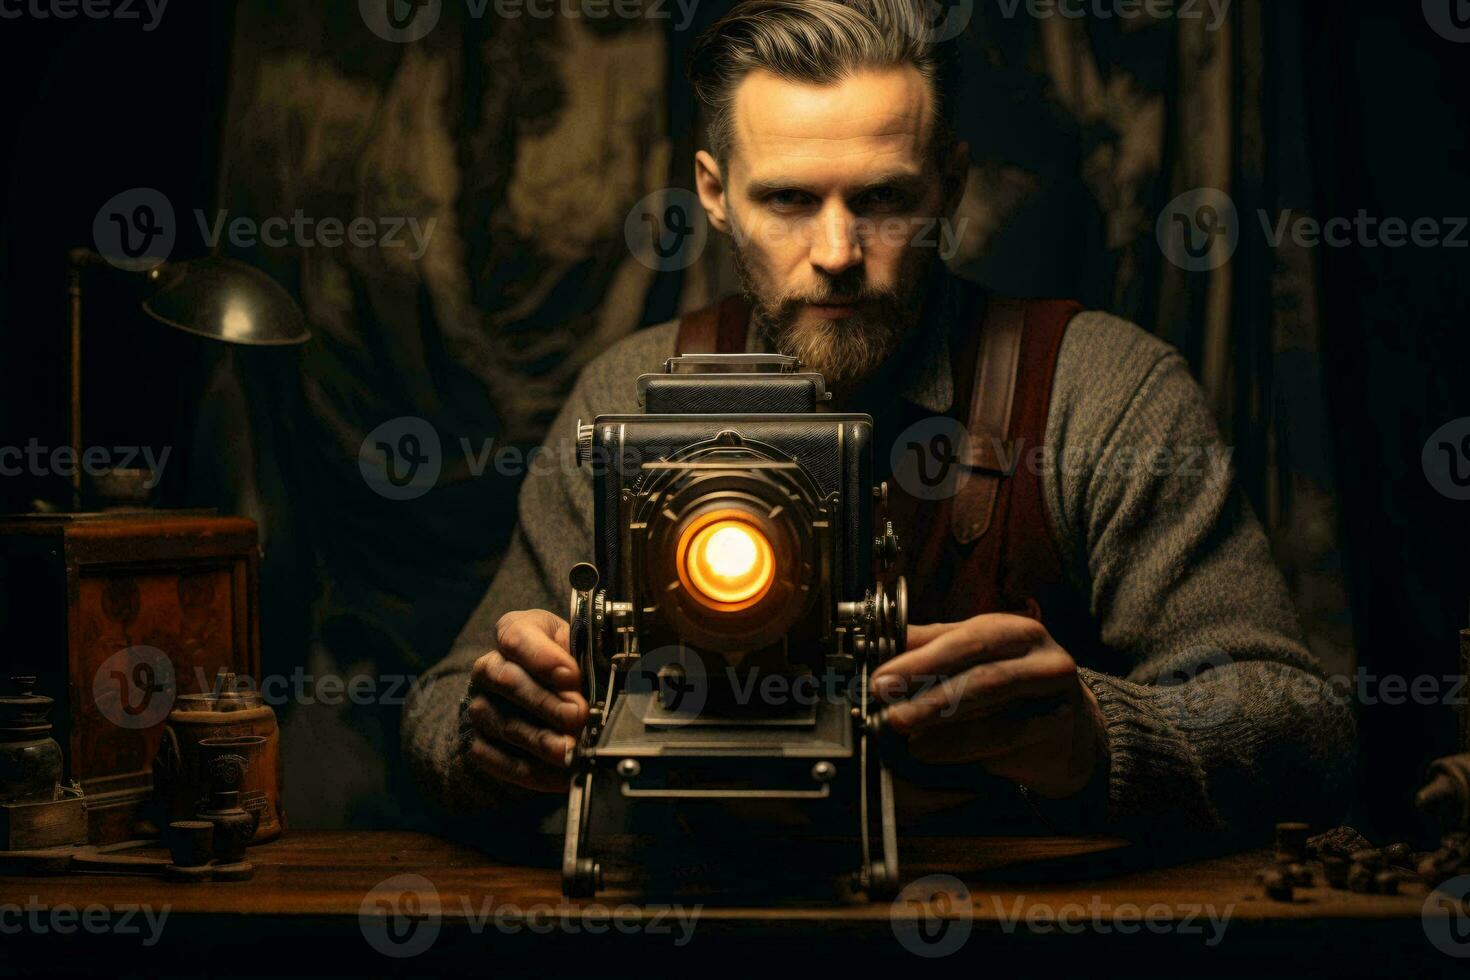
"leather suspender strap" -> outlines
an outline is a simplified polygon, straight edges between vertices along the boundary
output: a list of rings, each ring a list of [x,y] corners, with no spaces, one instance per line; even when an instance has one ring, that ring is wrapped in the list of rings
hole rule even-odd
[[[973,543],[990,528],[1001,479],[1014,473],[1019,455],[1010,434],[1026,309],[1024,302],[991,296],[987,302],[975,364],[975,371],[967,425],[968,445],[965,462],[970,472],[957,491],[952,512],[952,531],[962,544]]]
[[[692,312],[680,319],[675,346],[675,355],[745,353],[750,314],[749,307],[741,296],[730,296],[717,303]]]

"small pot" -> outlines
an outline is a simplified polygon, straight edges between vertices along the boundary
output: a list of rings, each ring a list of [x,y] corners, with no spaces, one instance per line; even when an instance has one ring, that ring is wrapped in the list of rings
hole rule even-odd
[[[241,805],[241,787],[245,782],[253,757],[257,758],[267,739],[261,736],[235,736],[203,739],[199,743],[201,766],[211,795],[208,808],[199,813],[199,818],[214,825],[213,848],[216,859],[224,865],[243,861],[246,846],[254,839],[260,820],[259,812],[244,809]]]
[[[259,737],[264,741],[248,752],[248,764],[239,790],[241,807],[257,814],[257,829],[251,843],[262,843],[275,839],[284,831],[286,820],[280,797],[279,736],[275,714],[257,691],[241,690],[232,675],[221,676],[214,693],[179,695],[165,727],[154,764],[155,790],[163,811],[161,824],[189,819],[210,803],[208,781],[203,769],[201,745],[206,739]]]
[[[54,699],[34,694],[36,678],[32,676],[10,677],[11,691],[0,698],[0,803],[48,802],[54,799],[57,786],[63,776],[63,759],[61,747],[51,736],[52,726],[47,718]]]

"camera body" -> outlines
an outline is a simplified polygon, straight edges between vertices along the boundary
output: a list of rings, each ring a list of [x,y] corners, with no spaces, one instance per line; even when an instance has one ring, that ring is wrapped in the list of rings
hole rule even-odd
[[[601,879],[601,864],[590,855],[594,788],[616,793],[619,803],[649,806],[728,800],[778,800],[820,808],[824,819],[838,820],[833,802],[852,802],[861,819],[857,882],[871,892],[891,892],[897,873],[891,779],[877,746],[880,725],[867,700],[867,671],[904,646],[906,595],[901,577],[890,588],[881,580],[898,547],[885,513],[887,487],[873,485],[872,418],[819,410],[829,397],[821,375],[802,372],[796,359],[774,355],[704,355],[670,358],[663,373],[637,379],[642,414],[601,416],[578,428],[578,462],[593,467],[595,562],[571,570],[572,651],[583,668],[591,711],[575,752],[562,878],[569,896],[593,895]]]

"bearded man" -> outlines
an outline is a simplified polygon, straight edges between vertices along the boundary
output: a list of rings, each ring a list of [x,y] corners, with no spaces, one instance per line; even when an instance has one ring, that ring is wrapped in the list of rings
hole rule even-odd
[[[689,75],[709,118],[709,143],[693,160],[697,191],[712,227],[732,237],[744,296],[627,338],[590,363],[569,397],[545,449],[562,460],[577,419],[637,411],[634,378],[659,371],[676,350],[777,351],[826,376],[837,409],[874,415],[879,448],[918,424],[999,420],[995,452],[978,443],[966,453],[978,490],[896,506],[912,600],[908,647],[872,676],[892,728],[907,738],[914,780],[992,803],[1009,799],[1058,828],[1121,833],[1160,847],[1202,837],[1254,836],[1276,819],[1333,816],[1349,780],[1353,722],[1306,648],[1264,534],[1228,468],[1216,426],[1178,352],[1130,323],[1061,303],[1013,303],[951,275],[936,256],[934,223],[952,218],[965,182],[969,150],[953,136],[947,66],[926,38],[919,4],[896,0],[752,0],[738,5],[696,45]],[[593,504],[588,473],[568,468],[529,474],[520,498],[518,530],[491,586],[448,656],[429,673],[406,709],[405,748],[431,794],[452,811],[551,812],[567,790],[569,752],[588,712],[578,665],[568,653],[566,573],[592,549]]]

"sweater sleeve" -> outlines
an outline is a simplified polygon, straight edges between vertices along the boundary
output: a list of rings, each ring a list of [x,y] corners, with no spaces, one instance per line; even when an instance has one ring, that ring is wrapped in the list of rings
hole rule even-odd
[[[550,429],[543,446],[525,457],[525,477],[518,500],[516,533],[487,591],[446,656],[420,679],[404,708],[403,748],[417,780],[431,802],[460,817],[484,811],[506,811],[510,819],[528,809],[531,818],[543,817],[564,801],[561,796],[538,794],[489,779],[467,766],[461,716],[473,663],[496,646],[496,622],[508,612],[542,608],[566,617],[569,598],[567,575],[573,564],[592,558],[593,506],[590,471],[575,464],[575,427],[579,419],[590,422],[595,415],[636,411],[636,375],[657,370],[674,345],[672,324],[641,331],[611,348],[586,368]]]
[[[1283,578],[1272,561],[1266,536],[1241,490],[1209,409],[1184,360],[1174,349],[1124,320],[1091,312],[1073,320],[1060,351],[1047,430],[1047,469],[1043,478],[1048,510],[1073,581],[1088,595],[1105,646],[1128,665],[1124,677],[1082,667],[1082,679],[1097,697],[1105,719],[1111,762],[1103,778],[1109,828],[1162,849],[1184,846],[1203,830],[1225,838],[1258,838],[1278,820],[1334,819],[1349,787],[1354,734],[1351,709],[1326,685],[1320,665],[1305,647]]]

